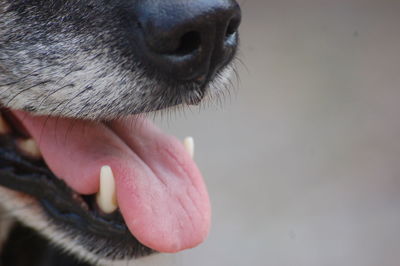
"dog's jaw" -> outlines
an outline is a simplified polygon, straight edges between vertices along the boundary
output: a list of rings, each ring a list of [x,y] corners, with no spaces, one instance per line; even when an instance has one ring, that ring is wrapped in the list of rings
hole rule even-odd
[[[146,265],[162,265],[157,262],[165,261],[166,257],[162,255],[152,256],[135,259],[126,259],[118,260],[102,258],[88,249],[80,239],[74,238],[72,234],[67,230],[60,230],[50,222],[48,218],[39,205],[36,200],[29,196],[0,186],[0,199],[2,203],[2,209],[0,214],[2,218],[0,225],[1,229],[5,229],[2,233],[3,244],[7,237],[7,233],[15,221],[14,218],[33,229],[45,237],[51,242],[55,244],[65,252],[71,254],[80,259],[91,263],[94,265],[102,265],[106,266],[111,265],[120,266],[133,265],[137,266]]]

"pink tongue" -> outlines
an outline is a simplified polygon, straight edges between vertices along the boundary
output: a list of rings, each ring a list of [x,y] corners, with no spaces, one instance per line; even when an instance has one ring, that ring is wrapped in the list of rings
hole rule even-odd
[[[95,194],[99,188],[99,174],[101,166],[110,165],[116,179],[118,205],[127,225],[132,233],[142,244],[161,252],[174,252],[193,247],[201,243],[206,237],[209,231],[211,214],[208,194],[201,175],[195,164],[184,149],[182,144],[174,138],[164,134],[148,121],[135,117],[128,118],[123,121],[115,121],[108,125],[86,121],[69,119],[33,116],[22,111],[13,111],[38,144],[47,164],[54,174],[65,181],[72,189],[81,194]]]

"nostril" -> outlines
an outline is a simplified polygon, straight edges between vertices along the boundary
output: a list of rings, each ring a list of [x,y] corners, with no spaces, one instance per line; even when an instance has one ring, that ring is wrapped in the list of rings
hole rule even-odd
[[[236,27],[233,21],[231,21],[228,26],[226,32],[225,36],[228,37],[235,33],[236,31]]]
[[[234,35],[237,31],[240,24],[240,18],[237,18],[235,17],[231,19],[226,30],[225,37],[227,39]]]
[[[195,31],[191,31],[183,35],[180,40],[178,48],[171,54],[181,56],[193,54],[194,52],[200,48],[201,44],[201,38],[200,33]]]

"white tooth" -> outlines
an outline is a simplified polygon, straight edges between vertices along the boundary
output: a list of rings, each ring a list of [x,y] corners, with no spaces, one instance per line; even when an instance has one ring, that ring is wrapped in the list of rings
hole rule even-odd
[[[1,114],[0,115],[0,135],[7,134],[11,132],[11,130],[8,124],[5,120]]]
[[[34,159],[41,159],[42,157],[42,155],[39,148],[35,140],[31,139],[17,139],[16,142],[17,147],[22,151],[25,155]]]
[[[186,150],[193,159],[194,156],[194,141],[193,137],[186,137],[183,142],[184,146]]]
[[[111,167],[106,165],[101,168],[100,175],[100,184],[99,191],[96,198],[97,199],[97,203],[100,209],[105,213],[111,213],[115,211],[118,207],[116,196],[116,189],[114,176]]]

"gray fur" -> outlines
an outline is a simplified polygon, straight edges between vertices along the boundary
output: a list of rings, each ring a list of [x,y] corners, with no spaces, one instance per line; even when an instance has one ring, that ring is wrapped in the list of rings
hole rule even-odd
[[[51,0],[46,1],[0,0],[0,103],[5,106],[41,114],[94,119],[110,119],[130,114],[147,112],[195,100],[200,97],[199,89],[193,84],[176,84],[161,77],[150,69],[143,66],[135,53],[129,31],[125,27],[127,22],[122,12],[129,1],[117,1],[73,0],[69,1]]]

